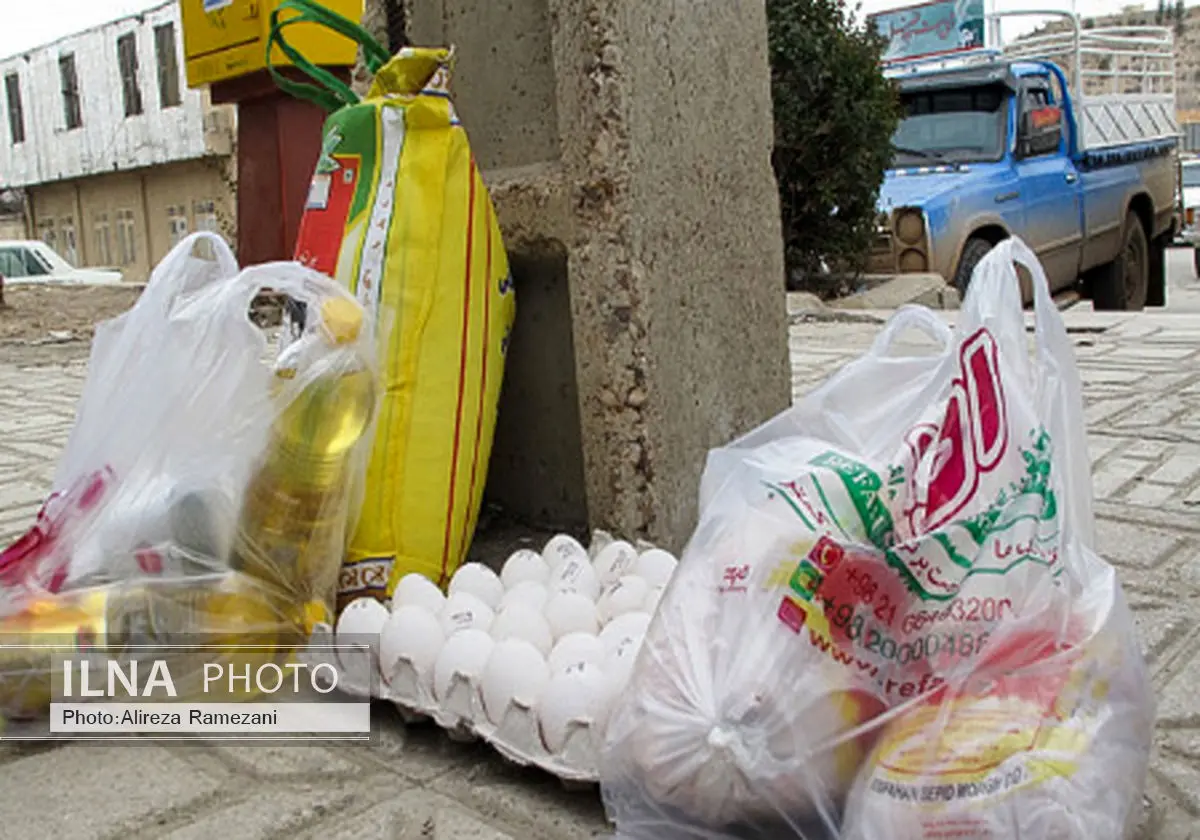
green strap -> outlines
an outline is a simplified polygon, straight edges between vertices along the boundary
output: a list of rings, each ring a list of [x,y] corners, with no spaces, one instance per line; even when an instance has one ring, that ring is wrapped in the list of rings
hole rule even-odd
[[[331,30],[361,45],[368,70],[374,74],[391,58],[387,50],[361,26],[310,0],[285,0],[270,14],[270,29],[266,49],[266,65],[278,86],[290,95],[311,101],[328,111],[335,111],[344,106],[355,104],[360,100],[350,87],[330,72],[313,64],[286,41],[282,33],[286,27],[300,23],[313,23]],[[272,51],[277,44],[292,65],[315,81],[315,85],[289,80],[280,73],[272,62]],[[281,13],[286,10],[298,13],[284,20],[280,19]]]

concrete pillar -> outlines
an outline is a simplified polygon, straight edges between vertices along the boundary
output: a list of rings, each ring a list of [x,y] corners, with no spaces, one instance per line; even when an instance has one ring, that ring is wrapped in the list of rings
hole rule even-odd
[[[456,45],[455,101],[498,208],[517,286],[518,307],[488,488],[488,497],[531,524],[576,529],[600,527],[681,549],[694,526],[697,488],[706,452],[785,408],[790,401],[779,206],[770,160],[772,124],[765,11],[762,0],[690,0],[684,4],[620,0],[408,0],[411,42],[420,45]]]

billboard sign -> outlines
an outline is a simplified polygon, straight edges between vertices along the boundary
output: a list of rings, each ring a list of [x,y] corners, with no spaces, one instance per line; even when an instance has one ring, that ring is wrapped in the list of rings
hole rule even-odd
[[[926,3],[882,12],[869,16],[868,21],[885,38],[884,63],[892,63],[965,52],[985,47],[985,21],[984,0],[934,0]]]

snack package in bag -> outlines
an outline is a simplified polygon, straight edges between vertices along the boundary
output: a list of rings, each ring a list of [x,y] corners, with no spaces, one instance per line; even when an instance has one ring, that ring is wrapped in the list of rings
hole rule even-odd
[[[229,247],[215,234],[197,233],[181,241],[155,269],[146,288],[130,311],[98,325],[75,423],[53,481],[53,491],[30,530],[0,555],[0,714],[23,718],[46,713],[59,672],[54,657],[87,653],[127,665],[148,658],[168,662],[177,697],[239,700],[254,693],[201,685],[203,667],[281,664],[305,646],[315,624],[331,622],[336,584],[363,472],[378,396],[372,334],[358,302],[334,281],[295,263],[272,263],[240,271]],[[266,363],[267,337],[247,316],[251,302],[266,287],[304,301],[312,314],[303,333],[273,365]],[[216,257],[196,256],[200,244]],[[177,646],[198,646],[189,654]]]
[[[497,216],[448,93],[454,54],[448,49],[405,48],[393,57],[358,25],[309,0],[285,0],[272,14],[271,40],[320,85],[301,85],[277,76],[281,89],[315,101],[330,111],[296,246],[295,259],[335,278],[354,293],[375,322],[385,386],[359,523],[350,545],[339,592],[340,605],[366,595],[387,599],[402,576],[415,571],[444,586],[466,557],[481,506],[496,419],[505,355],[515,313],[513,286]],[[313,22],[358,42],[374,79],[366,96],[361,99],[345,85],[298,54],[285,40],[287,26]]]
[[[1038,261],[1022,242],[1000,243],[977,267],[955,330],[925,308],[897,310],[869,351],[786,412],[743,438],[710,453],[701,485],[699,522],[648,632],[628,687],[608,724],[602,772],[604,801],[621,838],[827,838],[877,840],[1037,838],[1119,840],[1135,817],[1149,754],[1155,707],[1149,679],[1115,571],[1096,554],[1080,383],[1067,334]],[[1036,303],[1032,353],[1026,332],[1015,262],[1033,275]],[[932,338],[932,352],[902,356],[894,344],[911,327]]]

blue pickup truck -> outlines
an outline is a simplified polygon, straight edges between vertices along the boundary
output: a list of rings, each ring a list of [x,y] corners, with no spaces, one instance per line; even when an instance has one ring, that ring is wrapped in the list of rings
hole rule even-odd
[[[1175,236],[1178,131],[1174,121],[1173,62],[1169,30],[1081,30],[1077,27],[1065,36],[1030,40],[1023,48],[957,62],[919,63],[890,71],[897,81],[904,114],[893,138],[894,160],[881,188],[877,234],[869,268],[872,274],[935,273],[964,291],[978,262],[998,241],[1016,234],[1037,252],[1055,292],[1076,288],[1100,310],[1133,310],[1165,304],[1165,249]],[[1150,59],[1122,67],[1121,55],[1140,50],[1169,68],[1158,72]]]

